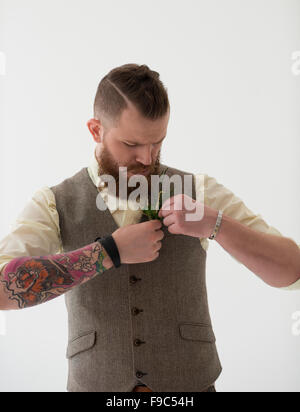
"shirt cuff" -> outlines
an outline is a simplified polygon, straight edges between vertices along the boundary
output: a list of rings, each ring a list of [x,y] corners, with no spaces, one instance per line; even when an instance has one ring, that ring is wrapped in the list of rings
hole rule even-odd
[[[7,264],[12,260],[15,258],[11,257],[6,259],[5,258],[1,258],[0,267],[0,273],[1,275],[2,271]]]
[[[291,291],[300,291],[300,279],[291,285],[287,287],[281,288],[282,290]]]

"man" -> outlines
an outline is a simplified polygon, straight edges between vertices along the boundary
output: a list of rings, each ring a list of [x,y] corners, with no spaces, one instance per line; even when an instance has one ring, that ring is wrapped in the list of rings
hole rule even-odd
[[[192,174],[161,164],[160,157],[162,144],[167,134],[170,110],[167,92],[157,72],[151,71],[148,66],[129,64],[114,69],[100,81],[94,104],[94,118],[88,122],[88,127],[96,143],[91,165],[54,187],[45,187],[36,193],[19,217],[13,230],[0,244],[0,310],[21,309],[44,303],[65,293],[69,322],[69,341],[67,351],[69,362],[68,391],[73,392],[153,391],[158,392],[215,392],[215,383],[222,370],[218,355],[206,294],[206,258],[208,239],[215,240],[238,261],[273,287],[300,287],[300,248],[292,239],[283,237],[278,231],[249,210],[240,199],[213,178],[206,175],[192,175],[192,191],[189,197],[184,191],[164,201],[158,219],[149,221],[143,211],[130,208],[133,189],[126,181],[127,197],[116,184],[116,194],[112,193],[103,176],[108,175],[120,182],[120,167],[126,167],[128,171],[127,179],[142,175],[149,184],[152,175],[159,176],[164,172],[170,178],[178,176],[183,180]],[[202,219],[190,221],[186,217],[191,210],[203,210]],[[99,195],[105,204],[111,206],[104,210],[99,207]],[[120,200],[116,209],[111,204],[111,199]],[[178,207],[181,199],[188,201]]]

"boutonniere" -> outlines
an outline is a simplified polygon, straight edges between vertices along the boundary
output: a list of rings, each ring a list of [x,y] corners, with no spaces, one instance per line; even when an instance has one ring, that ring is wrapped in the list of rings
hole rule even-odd
[[[158,220],[163,221],[164,217],[159,217],[158,214],[162,206],[163,192],[164,194],[163,189],[159,191],[158,201],[157,201],[155,209],[151,209],[151,197],[149,194],[148,208],[146,209],[142,209],[144,215],[148,216],[148,220]],[[165,176],[168,169],[167,167],[158,177]],[[174,196],[173,195],[173,186],[170,191],[170,197]],[[159,188],[161,188],[162,182],[159,183]]]

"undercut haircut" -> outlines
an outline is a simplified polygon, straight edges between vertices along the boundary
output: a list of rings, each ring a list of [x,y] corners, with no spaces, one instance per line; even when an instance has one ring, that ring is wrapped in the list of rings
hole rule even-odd
[[[167,89],[160,79],[160,74],[150,69],[147,65],[126,64],[110,71],[101,81],[98,87],[94,104],[94,118],[101,121],[105,127],[117,126],[124,109],[128,108],[132,104],[143,117],[152,120],[156,120],[166,115],[169,111],[170,107]]]

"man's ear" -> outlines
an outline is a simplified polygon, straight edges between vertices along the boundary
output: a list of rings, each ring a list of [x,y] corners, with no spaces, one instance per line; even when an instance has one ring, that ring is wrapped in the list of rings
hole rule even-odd
[[[94,139],[95,142],[98,143],[102,143],[103,131],[103,127],[100,121],[96,119],[91,119],[87,122],[87,126]]]

